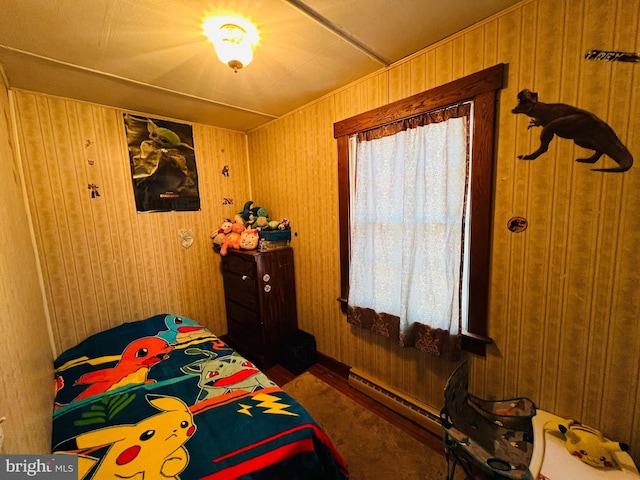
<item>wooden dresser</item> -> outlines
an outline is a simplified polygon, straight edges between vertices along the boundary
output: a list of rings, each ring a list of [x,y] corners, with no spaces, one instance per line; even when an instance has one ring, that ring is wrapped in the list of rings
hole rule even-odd
[[[227,255],[222,257],[221,263],[224,286],[228,333],[226,339],[231,346],[263,369],[269,368],[277,362],[283,338],[297,330],[297,320],[293,248],[285,248],[263,251],[228,250]]]

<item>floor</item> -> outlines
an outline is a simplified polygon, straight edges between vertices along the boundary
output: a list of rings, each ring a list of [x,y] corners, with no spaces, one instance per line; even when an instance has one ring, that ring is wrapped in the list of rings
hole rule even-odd
[[[322,380],[364,407],[377,414],[412,437],[444,456],[444,447],[441,438],[393,411],[352,387],[348,384],[346,372],[337,372],[319,363],[315,363],[307,371]],[[278,364],[264,371],[266,375],[280,386],[282,386],[297,376]]]

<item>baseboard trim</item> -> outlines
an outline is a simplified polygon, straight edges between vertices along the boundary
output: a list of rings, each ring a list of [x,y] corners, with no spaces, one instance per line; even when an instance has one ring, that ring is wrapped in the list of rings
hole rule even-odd
[[[330,370],[348,382],[350,386],[388,408],[441,438],[443,437],[443,429],[440,421],[439,412],[435,409],[414,399],[352,367],[339,361],[328,355],[317,351],[317,360],[319,364]]]
[[[325,367],[345,380],[349,380],[348,379],[351,368],[350,366],[339,361],[323,353],[318,351],[317,354],[317,362],[321,365]]]
[[[386,385],[358,370],[352,368],[349,373],[348,380],[349,385],[401,415],[405,417],[436,435],[442,438],[443,434],[443,429],[440,421],[439,412],[435,409],[412,398]]]

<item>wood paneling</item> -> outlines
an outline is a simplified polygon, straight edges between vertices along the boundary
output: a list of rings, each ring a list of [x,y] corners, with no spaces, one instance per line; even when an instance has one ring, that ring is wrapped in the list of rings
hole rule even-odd
[[[640,77],[637,64],[585,60],[584,55],[589,48],[640,52],[639,0],[528,0],[318,100],[247,135],[194,124],[202,211],[141,214],[135,213],[121,110],[20,91],[15,92],[19,144],[26,187],[57,353],[97,330],[166,310],[199,319],[218,334],[226,331],[219,259],[211,250],[210,234],[249,199],[268,208],[272,219],[290,218],[293,232],[299,326],[315,336],[320,351],[438,409],[445,381],[455,365],[392,345],[387,339],[348,325],[340,309],[337,149],[332,124],[503,62],[508,64],[508,80],[499,97],[488,332],[494,341],[485,358],[470,356],[471,392],[490,399],[529,395],[539,407],[598,427],[610,438],[630,443],[635,461],[640,463],[640,269],[638,265],[640,242],[640,124]],[[593,112],[611,125],[636,158],[636,165],[623,175],[592,172],[589,165],[573,161],[586,153],[567,139],[554,138],[549,151],[533,162],[516,158],[537,148],[539,129],[528,129],[529,118],[511,113],[519,89],[538,90],[541,102],[565,102]],[[30,347],[20,343],[20,326],[45,327],[34,276],[28,272],[18,293],[3,283],[0,293],[15,298],[5,315],[16,318],[2,344],[18,357]],[[21,274],[17,260],[29,255],[25,214],[20,213],[20,190],[7,192],[3,230],[16,232],[3,251],[10,277]],[[40,449],[50,412],[42,397],[29,397],[36,415],[27,417],[3,404],[17,397],[2,398],[3,413],[28,426],[40,440],[21,440],[13,446],[22,452]],[[4,374],[3,391],[28,391],[24,374]],[[530,225],[524,233],[512,234],[505,226],[511,216],[526,216]],[[29,354],[27,375],[50,377],[49,368],[37,369],[43,358]],[[188,227],[194,230],[195,244],[186,250],[179,245],[177,232]],[[3,160],[10,157],[10,140],[0,136]],[[98,184],[101,197],[91,199],[88,183]],[[222,206],[222,197],[233,198],[235,205]],[[221,175],[223,165],[231,167],[229,177]],[[6,183],[15,181],[5,167]],[[613,162],[605,157],[596,166]]]
[[[249,134],[252,182],[260,202],[294,212],[292,224],[301,234],[292,244],[305,258],[297,266],[299,324],[315,335],[320,350],[436,408],[441,407],[443,386],[454,365],[394,346],[385,339],[347,325],[336,299],[339,295],[337,197],[337,144],[326,140],[333,123],[410,96],[499,63],[508,63],[508,81],[500,94],[499,103],[491,268],[489,333],[495,339],[486,358],[470,356],[471,392],[490,399],[529,395],[539,407],[601,428],[608,437],[629,443],[636,462],[640,461],[640,338],[639,264],[640,234],[638,186],[640,175],[637,165],[623,175],[592,172],[589,165],[573,161],[586,153],[570,140],[555,138],[548,152],[531,162],[516,158],[537,148],[540,129],[528,129],[529,117],[511,114],[519,89],[538,90],[541,102],[564,102],[589,110],[610,124],[638,160],[640,153],[640,128],[637,124],[640,84],[637,65],[586,60],[583,55],[590,49],[640,51],[638,0],[599,2],[588,0],[528,0],[395,64]],[[516,235],[505,228],[511,216],[525,216],[529,222],[528,230]],[[278,170],[278,181],[261,182]],[[613,162],[605,157],[595,167]]]
[[[0,70],[0,169],[0,181],[3,186],[0,196],[0,317],[2,321],[2,332],[0,342],[0,417],[7,417],[2,426],[5,438],[1,454],[40,454],[49,452],[51,433],[51,410],[53,402],[53,355],[43,298],[24,199],[16,147],[10,134],[13,129],[6,86]]]
[[[58,353],[92,334],[109,327],[163,312],[174,313],[197,319],[219,335],[226,332],[219,256],[212,251],[210,236],[225,218],[232,217],[250,196],[245,134],[193,124],[193,132],[202,210],[194,212],[136,213],[122,111],[96,105],[21,91],[15,93],[19,137],[26,184],[53,328],[53,340]],[[180,229],[192,229],[195,243],[188,249],[181,247],[178,234]],[[92,198],[88,184],[97,184],[100,196]],[[236,204],[223,206],[223,197],[232,198]],[[224,164],[229,166],[229,176],[221,175]]]

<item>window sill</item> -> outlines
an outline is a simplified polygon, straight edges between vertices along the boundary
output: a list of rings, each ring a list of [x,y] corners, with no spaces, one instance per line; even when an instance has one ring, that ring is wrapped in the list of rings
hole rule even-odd
[[[486,347],[494,342],[492,339],[483,335],[476,334],[469,332],[463,332],[462,336],[461,347],[463,351],[482,356],[486,356]],[[347,299],[340,297],[336,300],[340,303],[343,313],[346,314],[347,306]]]
[[[461,346],[462,350],[476,355],[482,356],[486,356],[486,346],[494,342],[491,338],[481,335],[475,334],[468,332],[463,332]]]
[[[347,299],[342,297],[338,297],[337,300],[340,304],[342,312],[345,314],[347,313],[347,308],[348,304]]]

